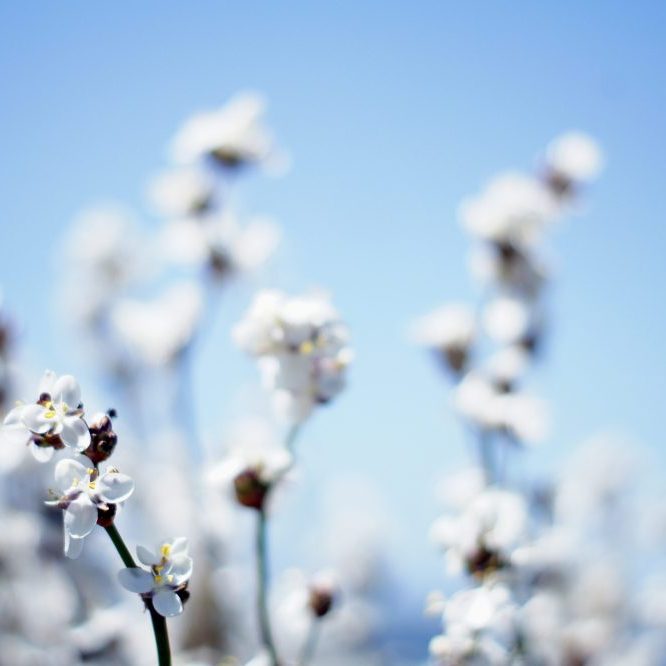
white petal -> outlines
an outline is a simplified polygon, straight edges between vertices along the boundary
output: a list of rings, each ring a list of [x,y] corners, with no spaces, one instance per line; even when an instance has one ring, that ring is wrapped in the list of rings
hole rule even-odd
[[[51,396],[53,396],[53,390],[56,380],[56,374],[50,370],[46,370],[40,381],[38,388],[38,392],[41,396],[42,393],[47,393]]]
[[[54,383],[52,398],[55,403],[65,403],[71,409],[77,408],[81,401],[81,393],[79,385],[76,379],[71,375],[63,375]]]
[[[183,609],[182,602],[176,593],[171,590],[166,589],[162,589],[155,594],[152,599],[153,605],[156,611],[161,615],[168,617],[176,616],[182,613]]]
[[[87,483],[89,477],[88,472],[88,468],[76,460],[70,459],[63,459],[58,462],[55,468],[55,480],[57,485],[60,490],[65,491],[69,490],[72,486]]]
[[[127,475],[113,471],[104,473],[100,478],[98,483],[99,493],[100,497],[105,501],[111,503],[116,503],[124,501],[131,495],[134,490],[134,481]]]
[[[191,577],[193,568],[193,562],[192,557],[181,555],[174,557],[166,573],[174,576],[174,584],[179,585],[187,581]]]
[[[52,419],[47,419],[45,416],[46,410],[42,405],[36,404],[24,405],[21,415],[21,420],[26,427],[33,432],[41,434],[46,433],[56,422]]]
[[[7,413],[2,424],[6,426],[13,425],[18,425],[22,424],[21,417],[23,411],[25,407],[25,404],[19,404]]]
[[[92,503],[87,494],[83,493],[70,503],[64,514],[64,522],[65,528],[73,538],[82,538],[88,535],[93,529],[97,521],[97,507]]]
[[[73,538],[65,528],[64,533],[64,553],[68,559],[77,559],[80,555],[83,549],[84,538]]]
[[[29,440],[30,434],[28,430],[20,424],[18,425],[8,425],[0,427],[0,470],[6,471],[15,468],[20,462],[25,454],[25,448]]]
[[[178,554],[186,552],[188,547],[188,539],[185,537],[176,537],[178,538],[169,539],[159,544],[158,549],[160,551],[162,546],[167,544],[170,545],[170,556],[172,557]]]
[[[30,450],[34,458],[39,462],[43,463],[48,462],[53,458],[55,451],[53,447],[46,447],[37,445],[35,442],[30,442]]]
[[[90,443],[90,433],[88,428],[84,421],[78,416],[69,416],[64,418],[60,435],[64,444],[79,451],[85,450]]]
[[[148,572],[137,567],[127,568],[121,570],[118,575],[118,579],[123,587],[131,592],[140,594],[150,592],[153,588],[154,583],[152,575]]]
[[[139,561],[144,564],[148,566],[152,566],[160,563],[161,557],[153,553],[143,546],[139,545],[136,550]]]

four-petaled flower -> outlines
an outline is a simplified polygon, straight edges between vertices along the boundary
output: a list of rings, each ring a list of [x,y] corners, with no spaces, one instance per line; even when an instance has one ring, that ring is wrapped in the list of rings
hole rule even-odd
[[[134,491],[134,482],[129,476],[122,474],[115,468],[107,468],[102,474],[96,467],[84,465],[74,459],[64,459],[57,464],[55,470],[55,480],[61,494],[56,493],[56,497],[46,503],[64,510],[64,548],[66,556],[73,559],[78,557],[83,547],[83,540],[93,529],[98,519],[98,510],[108,510],[110,506],[126,500]]]
[[[129,567],[119,571],[119,579],[122,585],[129,591],[140,594],[145,599],[151,599],[153,607],[158,613],[166,617],[182,614],[183,604],[180,595],[185,589],[192,573],[192,558],[187,554],[188,542],[186,538],[180,537],[159,544],[155,553],[140,545],[137,549],[138,559],[145,565],[150,567],[150,571],[137,567]]]
[[[61,449],[67,446],[79,451],[85,450],[90,443],[90,435],[87,424],[83,419],[83,409],[79,384],[72,375],[64,375],[58,378],[53,371],[46,371],[39,385],[37,402],[30,404],[20,404],[10,411],[5,418],[0,433],[0,443],[11,445],[29,445],[35,458],[43,463],[51,459],[55,449]]]

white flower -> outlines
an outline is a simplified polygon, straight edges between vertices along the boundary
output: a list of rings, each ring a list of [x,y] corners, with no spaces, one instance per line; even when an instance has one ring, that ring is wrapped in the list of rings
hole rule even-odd
[[[201,169],[191,168],[183,168],[164,172],[153,178],[148,187],[148,197],[157,212],[166,217],[179,217],[197,213],[207,208],[211,201],[214,191],[214,183],[211,177]]]
[[[191,163],[205,157],[210,156],[229,167],[247,163],[260,163],[266,160],[273,149],[273,139],[263,125],[263,117],[265,106],[264,98],[255,93],[239,93],[224,106],[216,110],[199,113],[188,119],[173,139],[170,152],[177,163]]]
[[[482,193],[476,197],[465,201],[461,204],[459,213],[464,227],[472,234],[484,240],[496,242],[509,242],[521,245],[530,244],[537,239],[557,211],[556,201],[544,185],[534,178],[518,173],[509,172],[495,177]]]
[[[510,345],[494,353],[487,362],[486,366],[488,373],[496,383],[507,385],[511,385],[523,375],[529,363],[529,354],[523,347],[516,345]]]
[[[491,564],[491,555],[493,559],[492,566],[502,565],[508,562],[514,549],[518,547],[525,537],[527,526],[527,509],[523,498],[519,494],[494,488],[488,488],[479,493],[461,512],[444,515],[435,522],[431,529],[431,538],[446,550],[448,567],[451,572],[458,572],[465,566],[472,572],[483,571],[483,567]],[[482,552],[488,555],[477,563],[477,556]]]
[[[445,632],[431,640],[430,651],[433,657],[443,664],[484,664],[501,666],[507,663],[516,635],[517,608],[508,589],[501,585],[483,585],[472,589],[460,591],[451,597],[446,603],[444,614]]]
[[[280,240],[280,229],[271,219],[258,217],[253,219],[245,226],[241,226],[234,215],[229,211],[219,214],[176,220],[166,226],[161,236],[161,245],[166,257],[175,263],[190,266],[208,265],[221,275],[242,271],[248,271],[258,268],[275,252]]]
[[[496,425],[505,429],[513,436],[521,442],[527,444],[539,444],[548,436],[550,421],[550,413],[548,403],[541,398],[521,393],[509,393],[497,396],[495,404],[496,416]]]
[[[499,394],[497,387],[483,375],[475,370],[466,374],[455,389],[453,396],[454,408],[466,419],[483,428],[491,428],[497,426],[497,419],[496,400]]]
[[[513,297],[504,296],[493,299],[483,310],[483,322],[488,335],[499,343],[507,345],[515,344],[525,340],[530,332],[532,323],[532,314],[526,302]]]
[[[55,480],[59,491],[54,499],[46,503],[52,506],[56,506],[64,510],[65,554],[71,558],[77,558],[83,548],[83,540],[93,529],[97,522],[99,509],[125,501],[134,491],[134,481],[114,468],[109,468],[100,473],[95,467],[88,467],[73,459],[64,459],[57,464],[55,470]]]
[[[51,371],[46,371],[39,384],[37,402],[30,404],[20,404],[8,413],[0,430],[0,445],[7,446],[30,445],[31,450],[36,459],[42,461],[50,460],[55,450],[66,446],[82,452],[90,443],[90,433],[84,420],[79,384],[72,375],[64,375],[59,377]]]
[[[154,608],[161,615],[169,617],[181,614],[183,610],[182,602],[177,592],[185,588],[192,574],[193,562],[188,553],[188,542],[186,538],[181,537],[165,541],[159,544],[154,552],[140,545],[137,549],[137,557],[143,564],[151,568],[149,572],[138,567],[130,567],[123,569],[119,572],[119,579],[122,585],[129,591],[150,597]]]
[[[412,337],[415,342],[428,347],[445,349],[452,348],[468,348],[475,336],[475,321],[473,312],[468,306],[461,304],[452,304],[438,308],[416,321],[412,328]]]
[[[599,173],[603,167],[603,155],[597,143],[589,136],[580,132],[572,131],[559,136],[550,143],[547,149],[546,158],[547,165],[557,174],[571,181],[588,181],[594,179]]]
[[[255,299],[244,319],[233,329],[233,336],[239,347],[258,358],[264,386],[273,392],[276,406],[289,422],[300,422],[308,416],[315,404],[329,402],[344,388],[347,368],[352,358],[348,331],[328,299],[320,295],[311,295],[291,298],[277,291],[261,292]]]
[[[186,281],[170,287],[153,301],[145,302],[129,299],[123,299],[116,304],[111,313],[111,321],[116,331],[130,350],[146,363],[157,365],[165,364],[175,359],[180,352],[184,350],[193,338],[201,316],[203,304],[201,289],[196,283]]]

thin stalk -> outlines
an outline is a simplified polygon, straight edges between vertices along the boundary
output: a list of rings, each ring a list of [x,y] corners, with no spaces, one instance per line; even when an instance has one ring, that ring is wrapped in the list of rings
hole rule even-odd
[[[478,444],[480,461],[484,474],[486,485],[492,485],[495,481],[495,468],[493,452],[493,443],[491,433],[486,430],[480,429],[478,436]]]
[[[314,618],[311,622],[306,638],[301,651],[300,657],[298,661],[298,666],[307,666],[313,659],[318,641],[319,635],[319,627],[320,621],[318,618]]]
[[[272,666],[279,666],[279,662],[276,647],[273,639],[267,602],[268,586],[267,527],[265,508],[258,509],[255,549],[256,547],[257,587],[257,610],[261,641],[262,645],[268,652]]]
[[[151,601],[147,601],[146,605],[151,617],[158,658],[158,666],[171,666],[171,653],[166,622],[166,618],[155,611]],[[128,567],[135,568],[136,564],[122,537],[115,526],[115,523],[105,527],[107,533],[124,564]]]

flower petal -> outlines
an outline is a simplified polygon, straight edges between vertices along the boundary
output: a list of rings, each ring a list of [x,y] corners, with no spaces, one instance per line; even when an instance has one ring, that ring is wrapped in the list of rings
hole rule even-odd
[[[32,441],[29,448],[33,456],[38,462],[42,463],[49,462],[53,458],[55,451],[52,447],[39,446],[33,441]]]
[[[88,535],[93,529],[97,521],[97,508],[91,501],[86,493],[82,493],[74,500],[69,505],[64,514],[64,522],[65,528],[73,538],[82,538]]]
[[[166,617],[171,617],[181,614],[183,610],[182,602],[176,593],[168,589],[161,589],[152,597],[153,606],[158,613]]]
[[[99,495],[104,501],[114,504],[125,500],[134,492],[134,481],[128,476],[116,471],[106,471],[100,478],[98,483]]]
[[[154,583],[152,574],[144,570],[136,567],[122,569],[118,574],[118,578],[122,586],[131,592],[142,594],[150,592],[153,588]]]
[[[38,386],[38,392],[40,396],[43,393],[47,393],[52,396],[54,387],[57,377],[55,373],[50,370],[46,370],[43,375]]]
[[[88,468],[76,460],[67,458],[59,461],[55,468],[55,481],[61,491],[68,491],[72,486],[76,486],[88,482]]]
[[[191,577],[193,568],[193,561],[191,557],[181,554],[172,559],[167,573],[174,576],[174,584],[179,585],[187,581]]]
[[[77,559],[80,555],[83,549],[84,538],[73,538],[65,528],[64,533],[64,553],[67,558],[72,559]]]
[[[90,443],[91,438],[89,430],[85,422],[78,416],[68,416],[63,419],[62,429],[60,436],[64,444],[79,451],[85,450]]]
[[[65,403],[69,409],[76,409],[81,401],[81,393],[79,385],[76,379],[71,375],[64,375],[57,379],[53,387],[52,399],[56,403]]]
[[[22,423],[30,430],[35,433],[42,434],[48,432],[55,423],[53,419],[48,419],[45,415],[47,410],[42,405],[36,404],[24,405],[21,415]]]
[[[143,546],[139,545],[136,549],[138,560],[139,558],[140,562],[148,566],[151,566],[159,564],[162,558],[154,553],[153,553]]]
[[[3,425],[8,426],[14,425],[18,425],[22,424],[21,417],[23,411],[25,407],[25,404],[19,404],[9,411],[5,417],[3,421]]]

